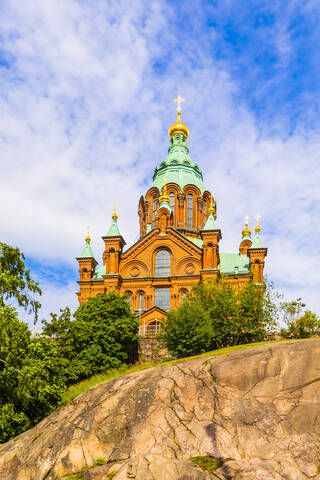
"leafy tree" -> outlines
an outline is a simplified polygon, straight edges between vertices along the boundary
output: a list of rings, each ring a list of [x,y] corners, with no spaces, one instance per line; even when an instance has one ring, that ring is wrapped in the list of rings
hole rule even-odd
[[[64,376],[68,385],[82,379],[111,368],[116,368],[128,361],[129,355],[133,350],[138,339],[138,333],[139,321],[131,311],[126,298],[114,292],[107,294],[102,294],[88,300],[86,304],[80,306],[75,313],[72,321],[70,311],[67,307],[60,316],[52,315],[52,322],[44,322],[43,335],[53,338],[59,348],[59,357],[67,361],[64,368]]]
[[[224,277],[219,282],[202,283],[194,287],[191,297],[174,311],[169,312],[166,320],[163,324],[161,336],[169,350],[177,356],[187,355],[210,349],[262,340],[270,329],[275,326],[277,318],[277,308],[273,298],[272,285],[257,286],[251,281],[237,291]]]
[[[35,293],[41,295],[41,290],[39,287],[38,283],[33,280],[30,275],[30,271],[25,266],[24,260],[25,258],[18,248],[12,247],[0,241],[0,305],[5,305],[5,302],[10,298],[15,298],[19,305],[28,310],[34,312],[36,321],[38,309],[41,305],[31,294]]]
[[[61,394],[65,387],[63,380],[59,375],[59,370],[51,365],[56,361],[56,351],[53,344],[44,339],[31,340],[30,330],[26,324],[18,319],[15,309],[7,306],[0,306],[0,431],[0,442],[3,442],[22,432],[50,413],[59,403],[61,399]]]
[[[320,327],[320,320],[318,316],[314,313],[308,310],[305,310],[304,314],[293,320],[290,323],[289,321],[288,330],[284,333],[301,338],[308,338],[319,333]]]
[[[186,299],[178,310],[172,310],[167,312],[167,317],[162,324],[162,337],[169,351],[180,357],[191,355],[207,349],[211,343],[211,329],[208,315],[202,307],[188,299]]]

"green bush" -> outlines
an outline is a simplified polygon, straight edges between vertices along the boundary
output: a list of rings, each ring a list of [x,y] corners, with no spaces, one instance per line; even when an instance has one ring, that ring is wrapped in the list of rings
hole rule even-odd
[[[227,279],[222,278],[219,282],[202,283],[194,287],[192,294],[184,303],[175,310],[168,312],[167,318],[162,325],[161,337],[169,351],[179,357],[195,354],[208,350],[246,343],[256,342],[264,339],[271,328],[275,325],[277,317],[277,307],[273,301],[271,286],[256,286],[251,280],[241,289],[237,292]]]

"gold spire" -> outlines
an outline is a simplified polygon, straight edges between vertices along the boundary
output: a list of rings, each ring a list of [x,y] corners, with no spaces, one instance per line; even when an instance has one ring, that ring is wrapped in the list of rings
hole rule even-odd
[[[208,209],[208,213],[210,214],[211,212],[214,216],[215,214],[215,208],[213,202],[213,198],[211,194],[210,205]]]
[[[260,225],[259,224],[259,220],[261,217],[258,213],[256,216],[257,223],[255,228],[255,232],[258,233],[261,231]]]
[[[164,180],[164,185],[162,190],[162,194],[159,199],[159,201],[160,203],[165,202],[170,203],[170,198],[167,192],[167,188],[166,186],[167,182],[168,181]]]
[[[189,131],[188,127],[181,122],[181,103],[185,100],[181,97],[180,93],[179,93],[178,98],[173,101],[177,103],[177,119],[176,123],[171,126],[168,131],[170,139],[175,135],[173,134],[179,133],[185,136],[187,139],[189,135]]]
[[[87,243],[90,243],[91,242],[90,233],[90,226],[88,226],[87,229],[87,235],[85,239],[86,244]]]
[[[249,217],[247,214],[245,217],[245,227],[243,231],[242,232],[242,236],[251,236],[251,231],[248,226]]]
[[[114,211],[112,217],[113,220],[117,220],[118,218],[118,216],[116,212],[116,202],[114,202]]]

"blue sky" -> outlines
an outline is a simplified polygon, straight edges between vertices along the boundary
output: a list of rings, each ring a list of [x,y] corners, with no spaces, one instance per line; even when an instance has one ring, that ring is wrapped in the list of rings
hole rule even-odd
[[[267,274],[287,300],[302,297],[310,308],[320,313],[319,280],[319,219],[320,73],[320,3],[315,1],[184,1],[92,1],[30,0],[23,5],[17,0],[3,0],[0,5],[0,159],[1,165],[0,190],[1,240],[23,249],[33,275],[38,279],[43,290],[41,318],[66,305],[76,308],[77,268],[75,258],[81,251],[87,225],[91,224],[94,253],[100,262],[103,245],[101,236],[109,226],[113,202],[117,201],[120,229],[128,245],[136,239],[138,232],[137,206],[140,195],[148,189],[155,166],[165,158],[168,146],[167,129],[175,120],[174,99],[179,92],[184,98],[183,119],[190,129],[189,145],[191,158],[202,168],[205,183],[217,200],[219,221],[223,236],[221,251],[237,251],[245,213],[250,215],[250,225],[254,228],[254,214],[261,213],[262,238],[269,250],[266,265]]]

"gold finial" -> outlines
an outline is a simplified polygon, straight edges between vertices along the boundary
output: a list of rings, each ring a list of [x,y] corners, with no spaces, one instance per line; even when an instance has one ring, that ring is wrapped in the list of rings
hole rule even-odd
[[[113,203],[114,209],[114,213],[113,211],[112,219],[116,221],[118,218],[118,216],[116,212],[116,202]]]
[[[162,194],[159,199],[160,203],[165,202],[170,203],[170,198],[167,192],[167,186],[166,188],[167,182],[166,180],[163,181],[164,185],[162,190]]]
[[[90,243],[91,240],[90,235],[90,226],[88,226],[87,229],[87,237],[86,235],[85,241],[86,243]]]
[[[213,202],[213,196],[211,195],[210,201],[210,205],[208,209],[208,213],[210,214],[211,212],[214,216],[215,212],[215,208]]]
[[[177,119],[176,123],[171,126],[169,130],[169,135],[170,139],[177,133],[183,134],[186,139],[189,135],[189,131],[188,127],[181,122],[181,102],[185,101],[184,100],[181,96],[180,94],[179,94],[177,99],[173,99],[175,100],[173,101],[177,103]]]
[[[257,223],[255,228],[255,232],[258,233],[261,231],[260,225],[259,224],[259,220],[261,217],[261,215],[257,214],[256,217]]]
[[[251,236],[251,231],[248,226],[249,216],[247,215],[243,218],[245,218],[245,227],[243,231],[242,232],[242,236]]]

